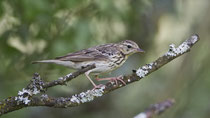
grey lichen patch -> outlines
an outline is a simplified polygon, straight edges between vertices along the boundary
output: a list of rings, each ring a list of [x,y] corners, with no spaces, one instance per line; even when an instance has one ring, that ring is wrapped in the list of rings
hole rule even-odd
[[[63,77],[59,77],[58,80],[64,80],[64,78]]]
[[[150,63],[148,64],[147,65],[147,69],[152,69],[153,65],[156,65],[154,63]]]
[[[80,101],[80,100],[77,95],[73,95],[71,99],[69,100],[74,103],[78,103],[79,105]]]
[[[43,87],[44,84],[42,80],[41,79],[40,75],[37,73],[35,73],[33,78],[32,78],[31,82],[27,87],[22,89],[23,90],[18,92],[18,96],[14,98],[16,99],[14,100],[16,100],[18,104],[22,102],[22,103],[27,104],[29,104],[31,100],[30,101],[30,97],[39,93],[44,90]]]
[[[32,95],[37,95],[35,94],[41,93],[39,92],[41,91],[36,88],[34,88],[32,92]]]
[[[148,71],[141,68],[139,68],[136,73],[138,77],[139,76],[141,78],[145,77],[148,72]]]
[[[177,48],[176,49],[174,44],[169,45],[169,50],[166,54],[165,52],[165,56],[175,57],[176,56],[182,54],[186,52],[190,49],[190,47],[187,42],[184,42]]]
[[[40,93],[37,91],[33,92],[33,91],[25,89],[24,87],[23,90],[18,92],[18,96],[16,97],[15,98],[15,99],[19,105],[20,102],[24,102],[22,103],[27,104],[32,100],[29,100],[29,97],[33,95],[33,93]]]
[[[149,63],[151,64],[148,64],[140,68],[136,71],[137,77],[138,75],[141,79],[142,78],[144,77],[148,74],[149,70],[151,70],[154,64],[153,63]]]
[[[38,88],[35,88],[32,90],[23,88],[23,90],[18,92],[18,95],[19,96],[15,97],[15,99],[18,103],[23,102],[24,104],[28,104],[31,100],[28,98],[31,97],[33,95],[40,93],[40,90],[36,89]]]
[[[66,75],[66,76],[68,79],[71,75],[72,77],[72,73],[68,73],[70,74]]]
[[[100,87],[102,88],[97,89],[89,90],[85,92],[81,92],[83,93],[73,95],[70,100],[71,102],[79,104],[80,103],[90,102],[90,101],[94,100],[95,97],[99,97],[103,95],[105,87],[105,86]]]
[[[23,96],[24,94],[27,95],[32,95],[32,91],[30,90],[26,90],[24,87],[21,92],[20,90],[18,93],[19,96]]]
[[[170,46],[169,44],[169,51],[164,55],[169,56],[176,56],[176,54],[174,52],[176,51],[175,44],[171,44]]]
[[[177,53],[182,54],[188,50],[190,49],[190,47],[187,42],[185,42],[181,44],[177,49]]]
[[[63,77],[59,77],[59,80],[66,81],[66,79],[71,77],[72,75],[72,73],[69,73],[69,74]]]
[[[30,103],[31,100],[29,100],[29,96],[23,97],[25,96],[17,96],[19,97],[15,97],[15,99],[19,105],[20,102],[24,102],[22,103],[26,104]]]
[[[199,36],[196,34],[191,37],[191,42],[192,44],[196,43],[199,39]]]
[[[43,94],[42,93],[41,98],[42,100],[46,99],[44,100],[49,99],[48,95],[47,94]]]

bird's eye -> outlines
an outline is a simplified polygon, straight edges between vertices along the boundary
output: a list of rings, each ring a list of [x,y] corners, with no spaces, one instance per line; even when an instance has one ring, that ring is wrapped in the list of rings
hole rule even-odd
[[[127,45],[127,48],[131,48],[132,46],[131,45]]]

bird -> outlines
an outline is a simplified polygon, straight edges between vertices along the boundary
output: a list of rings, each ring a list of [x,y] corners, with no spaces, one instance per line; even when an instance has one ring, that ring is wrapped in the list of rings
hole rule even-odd
[[[138,52],[142,53],[145,52],[143,49],[139,48],[138,44],[131,40],[123,40],[123,41],[116,43],[112,43],[104,44],[92,47],[71,53],[69,53],[63,56],[57,57],[53,59],[36,61],[32,62],[33,64],[40,63],[51,63],[59,65],[65,66],[72,69],[79,70],[90,65],[95,65],[95,68],[91,69],[86,72],[85,71],[85,75],[90,82],[91,82],[94,87],[94,89],[97,88],[101,88],[101,83],[100,85],[96,85],[90,77],[88,74],[93,73],[97,76],[102,73],[108,73],[118,68],[123,65],[130,55],[131,55]],[[117,83],[117,81],[121,81],[123,84],[127,84],[119,77],[110,77],[108,78],[97,78],[95,79],[99,81],[104,80],[108,80],[113,81]]]

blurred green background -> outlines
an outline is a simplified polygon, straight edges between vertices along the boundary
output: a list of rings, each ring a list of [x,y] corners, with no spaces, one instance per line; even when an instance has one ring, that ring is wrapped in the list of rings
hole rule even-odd
[[[201,40],[194,46],[190,52],[176,59],[142,80],[112,92],[92,102],[74,108],[60,109],[44,107],[32,107],[19,110],[3,116],[3,118],[44,118],[48,117],[53,118],[62,117],[81,118],[114,118],[118,117],[125,118],[130,118],[138,114],[150,105],[173,97],[176,101],[175,105],[157,118],[209,118],[210,114],[210,67],[209,60],[210,54],[209,50],[210,40],[210,17],[209,13],[210,9],[210,0],[58,0],[1,0],[0,5],[0,100],[12,96],[17,95],[17,92],[26,86],[35,72],[40,73],[44,80],[49,81],[74,71],[67,68],[55,65],[32,65],[31,61],[43,59],[48,59],[68,53],[100,44],[118,42],[126,39],[133,40],[139,44],[141,48],[145,50],[145,54],[136,54],[130,57],[126,63],[120,68],[110,74],[103,76],[116,76],[124,74],[128,74],[139,67],[156,59],[167,51],[169,44],[173,43],[177,45],[188,38],[192,34],[196,33],[200,35]],[[90,83],[83,75],[72,81],[66,86],[58,86],[48,90],[47,94],[51,96],[69,96],[93,87]]]

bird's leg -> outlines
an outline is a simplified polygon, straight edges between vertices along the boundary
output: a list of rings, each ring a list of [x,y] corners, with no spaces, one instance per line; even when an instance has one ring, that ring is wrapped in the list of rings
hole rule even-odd
[[[127,84],[123,81],[122,77],[123,79],[123,76],[117,76],[119,77],[115,77],[103,78],[96,78],[97,82],[98,81],[108,80],[112,82],[113,80],[115,82],[118,87],[118,81],[122,82],[125,86]]]
[[[101,86],[104,86],[102,84],[96,85],[89,76],[90,71],[89,73],[89,71],[85,73],[85,74],[88,79],[92,84],[94,87],[93,89],[101,88]]]

